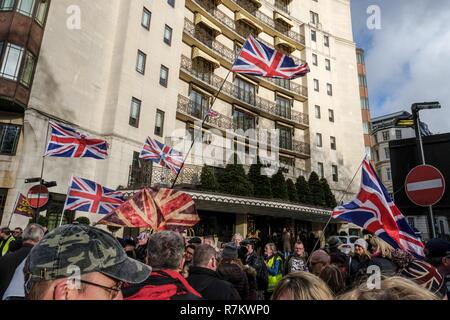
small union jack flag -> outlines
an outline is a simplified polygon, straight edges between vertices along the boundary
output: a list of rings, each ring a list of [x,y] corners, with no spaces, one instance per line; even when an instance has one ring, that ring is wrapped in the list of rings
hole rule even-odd
[[[270,78],[293,79],[304,76],[310,72],[308,64],[297,65],[292,58],[276,50],[271,48],[250,35],[242,49],[238,58],[232,68],[232,71],[238,73]]]
[[[409,225],[401,212],[392,200],[387,190],[375,172],[370,162],[366,158],[362,165],[362,180],[360,190],[356,198],[350,202],[334,209],[333,217],[355,224],[373,233],[378,236],[396,249],[400,249],[408,251],[418,257],[424,257],[424,245],[417,237],[415,233]]]
[[[179,152],[170,147],[163,144],[149,137],[148,137],[142,151],[141,150],[140,158],[146,160],[153,161],[151,162],[159,163],[160,165],[169,169],[176,174],[180,172],[183,162],[183,155]]]
[[[88,137],[84,135],[72,128],[50,121],[51,131],[51,136],[44,156],[51,157],[76,158],[82,158],[84,157],[98,159],[106,159],[108,155],[107,148],[108,150],[108,143],[104,140]]]
[[[123,194],[120,192],[104,187],[97,183],[86,179],[76,177],[72,177],[68,193],[64,207],[64,210],[80,211],[101,214],[107,214],[109,213],[121,205],[125,200]]]

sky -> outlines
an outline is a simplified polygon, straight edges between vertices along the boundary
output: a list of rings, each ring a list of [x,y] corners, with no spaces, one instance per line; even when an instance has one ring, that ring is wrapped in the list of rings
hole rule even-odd
[[[421,120],[427,123],[434,134],[450,132],[450,0],[351,0],[354,39],[358,47],[365,49],[365,59],[371,111],[373,117],[402,110],[411,111],[411,106],[413,102],[438,101],[442,104],[442,110],[429,110],[421,111]],[[373,10],[367,13],[368,8],[373,5],[379,8],[379,20]]]

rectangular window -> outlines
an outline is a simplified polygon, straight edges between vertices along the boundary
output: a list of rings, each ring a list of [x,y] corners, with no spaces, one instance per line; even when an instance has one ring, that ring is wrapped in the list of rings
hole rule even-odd
[[[151,13],[148,9],[144,7],[143,10],[143,12],[141,24],[144,28],[148,30],[150,29],[151,19]]]
[[[399,130],[394,131],[396,132],[396,138],[397,140],[401,140],[402,138],[402,132],[403,131]]]
[[[20,79],[20,83],[25,86],[29,88],[31,86],[35,65],[36,61],[34,56],[29,52],[28,51],[25,57],[25,60]]]
[[[318,92],[319,92],[320,88],[319,87],[319,80],[315,79],[314,80],[314,90]]]
[[[0,154],[2,155],[15,156],[16,152],[17,145],[20,137],[21,127],[17,125],[15,125],[0,123]]]
[[[313,61],[313,65],[318,66],[318,58],[316,54],[312,54]]]
[[[311,40],[314,42],[316,42],[317,38],[317,35],[315,30],[311,30]]]
[[[332,136],[330,138],[330,144],[331,150],[335,150],[337,149],[336,144],[336,138]]]
[[[167,1],[170,6],[175,7],[175,0],[169,0]]]
[[[138,52],[136,66],[136,71],[142,74],[145,74],[146,60],[147,55],[141,51],[139,49]]]
[[[327,71],[331,71],[331,60],[329,59],[325,59],[325,63],[326,69]]]
[[[282,126],[277,126],[278,131],[279,129],[280,144],[280,148],[288,150],[292,150],[292,128],[290,128]]]
[[[141,105],[141,101],[135,98],[132,98],[131,108],[130,113],[129,121],[129,125],[138,128],[139,126],[139,122]]]
[[[369,109],[369,103],[368,99],[364,98],[361,98],[361,108],[367,110],[365,109]]]
[[[256,127],[256,119],[254,115],[245,112],[239,109],[234,109],[233,113],[233,117],[234,127],[237,130],[243,130],[244,132],[250,129],[255,129]]]
[[[1,0],[0,3],[0,11],[12,11],[14,7],[14,0]]]
[[[387,181],[392,181],[392,177],[391,168],[386,168],[386,173]]]
[[[338,167],[336,165],[332,165],[332,178],[334,182],[338,182],[339,180],[338,171]]]
[[[369,134],[369,124],[367,122],[363,122],[363,133],[365,134]]]
[[[35,0],[19,0],[18,3],[17,8],[17,12],[30,17],[33,15],[33,11],[35,2]]]
[[[334,110],[330,109],[328,110],[329,112],[329,121],[333,123],[335,122]]]
[[[319,22],[319,15],[316,13],[312,11],[310,11],[310,20],[312,21],[309,21],[313,24],[316,24],[316,26]]]
[[[205,115],[208,110],[209,106],[209,97],[196,90],[192,89],[190,94],[190,98],[191,102],[189,103],[188,110],[188,114],[192,115],[198,119],[204,119]]]
[[[367,81],[365,76],[364,75],[360,75],[358,76],[359,80],[359,86],[362,87],[367,87]]]
[[[315,107],[315,116],[317,119],[321,119],[321,107],[317,105]]]
[[[47,0],[41,0],[38,5],[35,18],[36,22],[41,26],[44,26],[46,21],[48,10],[49,5],[49,1]]]
[[[236,77],[234,81],[234,86],[235,84],[234,91],[234,95],[240,100],[252,105],[255,105],[256,101],[256,86],[253,84],[239,77]]]
[[[389,141],[390,139],[390,133],[389,131],[385,131],[382,133],[383,139],[383,141]]]
[[[331,84],[327,84],[327,93],[330,97],[331,96],[333,95],[333,91],[332,86]]]
[[[324,45],[325,47],[329,47],[330,46],[329,41],[329,36],[324,36]]]
[[[389,148],[384,148],[385,155],[385,159],[390,159],[390,152]]]
[[[322,135],[323,134],[317,133],[316,136],[316,145],[317,147],[321,147],[323,146]]]
[[[277,115],[289,119],[291,119],[291,113],[292,101],[277,94],[276,99],[277,111]]]
[[[163,65],[161,65],[160,74],[160,80],[159,82],[161,86],[168,87],[169,69]]]
[[[16,81],[18,76],[24,50],[24,49],[16,45],[8,43],[4,53],[2,65],[0,71],[0,76],[8,79]]]
[[[324,178],[324,164],[320,162],[318,164],[318,172],[317,172],[319,176],[321,179]]]
[[[164,124],[165,113],[162,111],[158,109],[156,113],[155,127],[154,134],[161,137],[163,136]]]
[[[170,47],[172,40],[172,28],[167,25],[165,25],[164,36],[164,43],[168,44]]]

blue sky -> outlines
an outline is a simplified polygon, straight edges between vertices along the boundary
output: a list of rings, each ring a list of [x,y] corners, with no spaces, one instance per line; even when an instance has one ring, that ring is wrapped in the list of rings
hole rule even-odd
[[[354,39],[358,46],[364,49],[366,53],[366,66],[372,116],[377,116],[401,110],[410,110],[411,104],[415,102],[430,101],[441,101],[442,110],[423,111],[421,115],[423,120],[428,123],[433,133],[441,133],[450,132],[450,0],[351,0]],[[366,24],[372,15],[366,11],[370,5],[378,6],[380,10],[380,28],[371,30]]]

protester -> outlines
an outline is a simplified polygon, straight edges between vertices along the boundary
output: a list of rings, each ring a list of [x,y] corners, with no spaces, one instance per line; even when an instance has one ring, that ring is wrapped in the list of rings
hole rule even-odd
[[[122,299],[121,287],[123,282],[132,283],[139,283],[146,279],[151,271],[149,267],[135,260],[129,258],[121,246],[113,236],[102,230],[82,224],[75,225],[70,224],[58,228],[47,234],[31,251],[26,261],[24,270],[25,276],[25,292],[27,299],[34,300],[117,300]],[[75,274],[80,275],[80,279],[71,277]]]
[[[202,244],[202,239],[198,237],[195,237],[191,238],[189,241],[188,239],[188,244],[190,244],[197,245]]]
[[[249,284],[248,277],[241,262],[238,258],[238,248],[236,247],[234,241],[225,245],[222,253],[221,260],[218,266],[217,271],[220,277],[225,280],[231,283],[236,290],[239,294],[242,300],[248,300],[249,294]]]
[[[284,274],[287,275],[287,274],[302,271],[304,271],[308,272],[309,271],[307,265],[307,256],[305,250],[304,245],[301,241],[297,241],[294,246],[294,253],[287,258],[284,265]]]
[[[191,267],[196,246],[192,244],[190,244],[186,247],[184,259],[184,264],[182,270],[182,275],[184,278],[188,278],[189,274],[189,268]]]
[[[136,255],[136,259],[142,262],[146,262],[145,261],[146,254],[149,235],[147,232],[141,232],[136,239],[137,241],[137,245],[135,251]]]
[[[322,250],[315,250],[311,255],[309,265],[310,263],[310,270],[314,275],[319,276],[321,272],[326,266],[330,265],[330,261],[331,261],[330,257],[326,251]]]
[[[18,250],[10,253],[0,258],[0,298],[3,296],[10,283],[17,268],[25,259],[28,255],[33,247],[42,239],[44,235],[44,231],[41,225],[35,224],[29,224],[25,229],[23,233],[23,243],[22,247]],[[19,235],[22,236],[22,233]],[[23,281],[22,284],[23,287]]]
[[[270,243],[265,246],[265,260],[268,272],[268,284],[267,289],[265,295],[266,300],[270,300],[269,299],[278,283],[283,277],[283,261],[279,254],[278,255],[277,249],[274,243]]]
[[[336,265],[330,264],[332,265],[325,266],[322,270],[319,276],[328,286],[334,295],[336,296],[343,293],[346,289],[346,285],[344,276],[340,270]]]
[[[10,246],[13,241],[15,241],[15,238],[14,238],[10,229],[6,227],[7,228],[1,228],[0,231],[0,256],[3,256],[7,254],[10,250]]]
[[[349,274],[351,283],[359,282],[366,273],[366,271],[371,262],[371,256],[367,250],[368,244],[364,239],[357,239],[354,244],[355,249],[354,250],[354,254],[350,257],[349,268]]]
[[[268,274],[267,267],[263,259],[259,256],[257,254],[255,250],[255,242],[250,239],[246,239],[241,242],[241,246],[245,246],[247,253],[245,257],[244,256],[244,261],[245,265],[250,267],[256,271],[256,300],[264,300],[264,293],[266,292],[268,284]],[[251,284],[249,280],[249,287]]]
[[[203,297],[183,278],[179,272],[182,267],[185,253],[184,240],[179,233],[171,231],[161,231],[150,236],[148,240],[147,255],[147,262],[152,268],[151,274],[147,274],[146,280],[140,283],[126,287],[122,290],[125,300],[197,300]]]
[[[218,264],[216,250],[211,246],[207,244],[197,245],[193,259],[193,264],[190,269],[190,274],[187,280],[206,300],[240,300],[240,295],[229,281],[222,280],[217,272]]]
[[[364,282],[358,287],[338,297],[338,300],[440,300],[437,296],[425,289],[421,287],[412,281],[401,277],[389,277],[381,281],[379,289],[370,287]]]
[[[136,247],[136,244],[134,240],[130,238],[128,238],[124,240],[124,249],[126,253],[130,258],[137,259],[137,256],[135,251]]]
[[[232,238],[232,242],[234,242],[235,246],[240,247],[241,243],[243,239],[242,235],[238,233],[237,233],[235,234],[234,234]]]
[[[397,271],[397,267],[392,261],[392,253],[394,250],[394,248],[377,236],[372,236],[369,242],[372,248],[371,260],[370,265],[375,265],[379,267],[383,275],[395,275]]]
[[[439,239],[432,239],[427,242],[425,249],[427,260],[435,267],[444,279],[445,283],[445,287],[447,291],[447,296],[450,301],[450,282],[449,278],[450,274],[450,242],[445,240]]]
[[[291,235],[288,229],[284,227],[282,235],[283,251],[284,257],[285,259],[291,255],[292,254],[291,239]]]
[[[23,229],[19,227],[16,227],[12,233],[12,234],[15,239],[10,245],[10,252],[14,252],[18,250],[22,247],[23,243],[22,235],[23,233]]]
[[[279,282],[272,296],[272,300],[333,300],[333,294],[324,282],[318,277],[310,273],[304,272],[298,272],[287,275]]]

